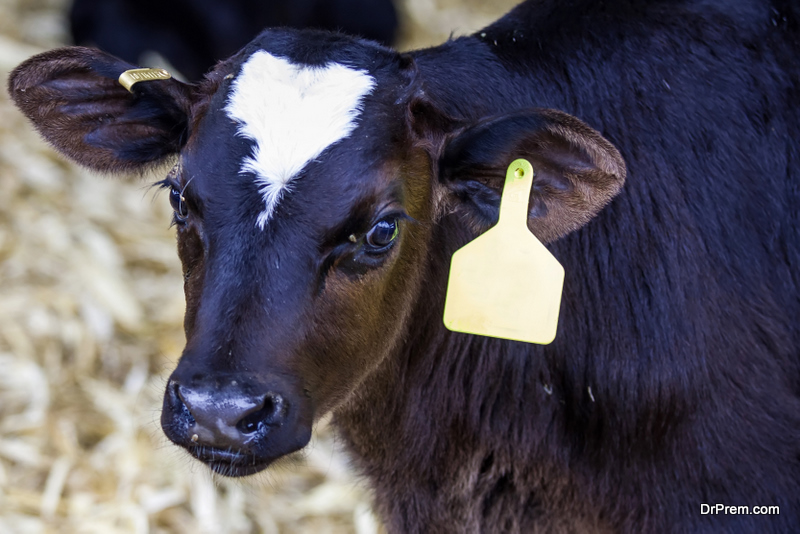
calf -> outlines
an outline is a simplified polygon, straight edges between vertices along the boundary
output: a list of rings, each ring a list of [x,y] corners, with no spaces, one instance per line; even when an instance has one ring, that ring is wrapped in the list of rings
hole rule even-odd
[[[163,183],[173,204],[186,291],[186,347],[166,389],[161,425],[169,438],[222,475],[247,476],[307,444],[314,421],[331,411],[357,466],[373,486],[377,507],[391,532],[788,532],[800,525],[800,112],[800,20],[796,4],[769,0],[657,2],[529,0],[477,34],[404,55],[360,39],[316,31],[268,30],[193,86],[172,80],[140,81],[128,92],[116,80],[131,65],[94,49],[66,48],[32,57],[13,72],[8,85],[15,102],[58,150],[87,167],[108,172],[136,171],[177,155],[177,164]],[[566,270],[558,338],[547,347],[449,332],[441,321],[449,259],[455,251],[495,222],[506,166],[519,156],[530,160],[536,173],[529,204],[529,229],[549,246]],[[710,505],[779,506],[780,516],[707,514]]]

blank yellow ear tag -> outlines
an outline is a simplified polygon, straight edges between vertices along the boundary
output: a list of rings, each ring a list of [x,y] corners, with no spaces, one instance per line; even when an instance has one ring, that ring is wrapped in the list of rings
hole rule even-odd
[[[482,235],[457,251],[452,258],[444,315],[444,325],[454,331],[542,344],[548,344],[555,339],[565,270],[546,248],[527,228],[529,198],[533,182],[534,172],[530,162],[520,158],[509,165],[502,195],[498,223]]]

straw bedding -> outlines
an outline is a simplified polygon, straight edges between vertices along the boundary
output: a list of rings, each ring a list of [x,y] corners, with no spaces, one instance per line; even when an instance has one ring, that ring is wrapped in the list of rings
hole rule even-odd
[[[41,141],[1,91],[0,96],[0,533],[298,533],[381,532],[381,527],[370,511],[368,491],[351,471],[328,422],[318,423],[312,443],[301,455],[245,482],[215,478],[165,439],[158,424],[163,386],[183,347],[183,299],[180,266],[176,256],[167,198],[148,186],[160,176],[133,177],[123,180],[98,176],[66,163]],[[8,71],[31,54],[69,42],[65,27],[65,0],[0,0],[0,83],[5,87]],[[404,24],[401,46],[407,48],[439,43],[453,31],[461,35],[488,23],[516,2],[504,0],[488,7],[478,0],[407,0],[401,6]]]

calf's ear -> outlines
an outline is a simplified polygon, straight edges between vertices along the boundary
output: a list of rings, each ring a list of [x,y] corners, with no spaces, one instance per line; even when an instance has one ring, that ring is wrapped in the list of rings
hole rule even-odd
[[[68,47],[43,53],[29,59],[17,67],[9,77],[8,90],[14,102],[33,123],[42,136],[64,155],[82,165],[102,172],[123,172],[140,170],[178,152],[187,139],[191,102],[191,87],[173,79],[136,83],[130,92],[117,81],[122,72],[136,67],[98,50],[81,47]]]
[[[479,231],[485,230],[498,220],[500,198],[508,165],[517,158],[525,158],[531,163],[535,173],[529,204],[528,228],[543,242],[550,242],[586,224],[620,191],[626,177],[626,167],[617,149],[597,132],[571,115],[550,109],[531,109],[485,120],[464,129],[447,140],[439,160],[439,178],[450,192],[457,209],[465,213]]]

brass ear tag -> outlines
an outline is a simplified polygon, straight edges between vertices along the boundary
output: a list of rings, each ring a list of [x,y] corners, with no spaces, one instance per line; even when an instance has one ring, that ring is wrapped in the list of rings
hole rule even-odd
[[[125,71],[118,78],[119,83],[130,92],[132,92],[132,85],[141,81],[164,80],[172,78],[171,77],[170,73],[163,69],[142,68],[138,69],[133,69]]]
[[[508,169],[502,195],[498,223],[482,235],[457,251],[452,258],[444,314],[444,325],[454,331],[548,345],[555,338],[565,270],[546,248],[530,231],[527,226],[529,197],[533,182],[534,172],[530,163],[522,158],[512,162]]]

